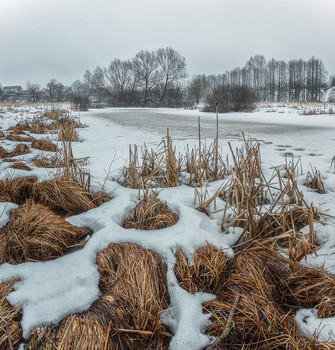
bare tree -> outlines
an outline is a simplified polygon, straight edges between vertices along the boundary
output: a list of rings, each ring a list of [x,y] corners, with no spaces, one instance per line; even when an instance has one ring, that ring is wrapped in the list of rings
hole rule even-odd
[[[114,59],[111,63],[104,71],[107,80],[111,86],[111,88],[115,91],[115,95],[119,102],[126,103],[129,98],[129,95],[131,95],[136,87],[137,81],[130,61],[122,61],[118,59]]]
[[[193,76],[191,81],[188,87],[188,92],[190,97],[195,100],[196,104],[198,105],[200,101],[201,98],[204,97],[204,92],[207,84],[206,83],[206,77],[202,75],[196,75],[194,76]]]
[[[157,59],[160,67],[162,71],[162,75],[164,80],[163,84],[163,90],[160,99],[160,104],[163,104],[167,91],[172,85],[174,83],[181,79],[186,77],[186,62],[185,57],[181,56],[177,51],[170,47],[165,48],[161,48],[157,50]]]
[[[28,81],[26,85],[26,89],[28,101],[34,103],[40,100],[41,96],[41,89],[39,84],[33,83],[33,84]]]
[[[135,76],[139,84],[139,85],[143,92],[143,105],[146,106],[148,101],[150,91],[157,86],[162,75],[159,69],[159,63],[156,55],[154,52],[144,51],[143,50],[136,54],[136,55],[132,62],[131,66]]]

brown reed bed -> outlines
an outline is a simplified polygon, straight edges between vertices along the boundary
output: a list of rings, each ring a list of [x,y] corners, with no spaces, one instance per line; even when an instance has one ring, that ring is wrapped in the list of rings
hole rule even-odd
[[[52,259],[63,255],[68,249],[82,246],[84,243],[82,239],[86,236],[93,233],[88,227],[79,228],[72,225],[43,205],[37,204],[32,201],[28,202],[13,210],[10,215],[10,221],[4,228],[0,229],[0,263],[6,263],[16,264],[29,261],[43,261]]]
[[[0,138],[4,138],[6,136],[2,130],[0,130]]]
[[[43,154],[39,154],[33,157],[31,161],[34,165],[40,168],[60,168],[65,166],[65,164],[59,152],[55,152],[57,153],[55,155]]]
[[[124,222],[124,227],[127,229],[151,230],[155,230],[164,228],[175,225],[179,218],[177,214],[172,211],[165,202],[154,196],[152,196],[147,199],[142,201],[134,208],[130,211],[127,217]]]
[[[316,168],[311,168],[306,175],[305,182],[304,180],[304,185],[311,188],[317,192],[318,193],[323,194],[327,191],[325,191],[325,187],[320,173]]]
[[[9,167],[11,168],[21,170],[30,171],[32,170],[29,166],[22,162],[15,162],[14,164]]]
[[[0,180],[0,202],[10,202],[18,204],[22,204],[27,200],[25,199],[31,198],[33,192],[33,188],[34,184],[38,181],[37,177],[31,176],[26,177],[18,177],[10,179],[11,178],[5,178]]]
[[[6,139],[11,141],[20,142],[31,142],[35,141],[35,138],[28,136],[23,136],[15,134],[10,134],[6,136]]]
[[[1,320],[0,325],[0,349],[5,350],[11,350],[16,349],[23,340],[22,335],[22,330],[20,322],[22,318],[22,314],[19,308],[12,306],[6,299],[9,293],[15,289],[13,287],[15,283],[19,281],[19,278],[14,278],[6,282],[0,284],[0,316]]]
[[[80,181],[73,179],[69,179],[65,177],[60,177],[38,183],[33,186],[33,190],[32,197],[35,202],[46,206],[56,213],[63,215],[75,215],[97,207],[97,203],[101,203],[101,198],[107,201],[108,198],[111,199],[108,195],[104,197],[100,195],[96,196],[85,186]]]
[[[8,157],[8,153],[1,145],[0,147],[0,158],[4,158]]]
[[[53,141],[47,140],[39,139],[41,140],[36,140],[32,142],[31,146],[34,148],[41,150],[46,151],[56,152],[58,149],[57,145],[52,142]]]
[[[205,349],[209,350],[218,349],[311,349],[335,349],[335,343],[319,343],[314,334],[311,339],[305,338],[300,332],[293,317],[296,310],[302,307],[318,307],[320,317],[333,315],[334,309],[334,293],[335,277],[321,270],[305,267],[295,261],[285,257],[280,253],[261,244],[254,244],[238,252],[233,259],[229,259],[218,249],[209,245],[199,248],[189,264],[185,256],[179,250],[176,255],[175,273],[181,286],[192,293],[203,291],[216,294],[217,300],[203,304],[204,311],[211,314],[212,323],[208,328],[206,333],[217,337],[216,341]]]
[[[15,156],[22,155],[30,153],[30,149],[28,145],[19,143],[21,144],[19,144],[17,145],[12,152],[7,153],[7,157],[13,157]]]
[[[123,169],[122,179],[120,181],[123,186],[134,188],[142,188],[142,186],[163,187],[177,187],[182,161],[182,159],[176,155],[176,148],[173,146],[171,137],[169,135],[169,131],[167,131],[167,137],[163,140],[155,151],[151,148],[150,152],[145,145],[141,151],[142,155],[139,157],[138,147],[135,144],[134,149],[129,145],[129,165]]]
[[[226,281],[226,274],[229,270],[228,266],[229,260],[225,253],[220,249],[210,244],[206,244],[206,245],[197,249],[192,257],[188,257],[179,249],[176,253],[176,263],[174,271],[180,286],[185,289],[190,293],[194,294],[196,292],[205,292],[218,295],[220,291],[223,287]]]
[[[97,255],[97,260],[100,276],[99,285],[102,295],[86,312],[72,315],[64,319],[59,325],[52,327],[43,327],[35,329],[29,339],[25,349],[36,349],[40,347],[47,349],[71,350],[78,349],[86,350],[117,349],[123,350],[152,349],[164,350],[168,348],[170,335],[165,325],[161,323],[160,316],[162,311],[167,309],[169,305],[169,298],[166,279],[166,266],[159,255],[151,250],[147,250],[138,245],[130,243],[111,244]]]

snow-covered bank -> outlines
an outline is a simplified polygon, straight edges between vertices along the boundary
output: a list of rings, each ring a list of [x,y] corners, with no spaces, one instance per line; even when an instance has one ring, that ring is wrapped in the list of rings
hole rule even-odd
[[[33,327],[58,322],[68,314],[86,310],[99,295],[98,283],[99,277],[95,261],[96,253],[112,242],[133,242],[154,250],[161,254],[167,263],[169,290],[171,298],[171,311],[166,320],[176,334],[171,343],[171,350],[199,349],[211,341],[203,332],[208,324],[208,317],[201,314],[201,303],[213,297],[206,294],[190,295],[179,287],[173,272],[175,250],[181,248],[188,254],[207,242],[223,248],[230,257],[233,253],[230,248],[238,237],[238,231],[227,234],[222,232],[219,225],[221,217],[219,213],[209,217],[195,210],[193,188],[182,185],[175,188],[159,189],[158,194],[179,216],[179,222],[172,227],[155,231],[126,230],[121,225],[129,210],[138,203],[138,190],[123,188],[114,180],[119,177],[122,167],[127,164],[130,143],[156,148],[165,134],[165,125],[171,123],[171,135],[174,139],[173,129],[177,130],[176,146],[181,153],[189,143],[192,147],[197,141],[197,118],[199,114],[210,135],[215,133],[215,115],[196,111],[170,110],[108,109],[81,113],[81,121],[90,127],[80,130],[81,141],[72,145],[76,157],[90,156],[88,167],[93,179],[93,185],[98,189],[102,187],[115,198],[100,207],[67,219],[71,223],[78,226],[90,226],[95,232],[83,249],[55,260],[41,263],[27,263],[14,266],[5,264],[0,267],[0,280],[5,281],[14,276],[20,276],[20,281],[15,286],[15,291],[9,295],[9,301],[23,309],[22,327],[26,338]],[[286,157],[301,158],[305,175],[310,163],[321,171],[326,189],[326,194],[320,195],[303,186],[304,174],[298,178],[308,204],[312,202],[317,209],[335,216],[335,175],[331,163],[335,147],[335,117],[326,115],[316,116],[302,116],[295,110],[268,112],[261,108],[258,112],[220,115],[220,127],[224,127],[220,144],[224,152],[228,153],[228,141],[233,147],[242,145],[240,132],[246,128],[253,131],[250,136],[259,140],[261,145],[263,168],[266,176],[270,177],[274,166],[283,165]],[[330,272],[335,273],[335,245],[334,224],[330,219],[327,226],[316,226],[318,236],[322,244],[317,255],[308,256],[308,262],[316,266],[324,266]],[[21,176],[23,171],[10,169],[7,164],[1,163],[1,175]],[[16,123],[11,112],[6,112],[3,121],[3,129]],[[42,177],[47,176],[47,171],[33,167],[32,174]],[[9,220],[8,212],[12,205],[8,205],[1,219],[1,226]],[[213,194],[222,182],[215,182],[208,187]],[[6,141],[3,146],[9,148],[13,146],[12,141]],[[332,326],[334,319],[322,320]],[[144,121],[150,120],[156,123],[147,126]],[[29,111],[22,114],[22,118],[29,117]],[[32,154],[24,156],[27,160]],[[308,318],[315,322],[314,317]]]

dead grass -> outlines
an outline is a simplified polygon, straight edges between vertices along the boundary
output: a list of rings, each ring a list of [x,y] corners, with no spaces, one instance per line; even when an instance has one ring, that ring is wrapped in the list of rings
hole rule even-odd
[[[315,168],[311,168],[306,175],[304,185],[313,189],[318,193],[323,194],[326,192],[325,189],[325,187],[321,177],[320,171],[319,171]]]
[[[6,136],[6,139],[11,141],[20,142],[32,142],[36,140],[32,137],[26,136],[22,136],[15,134],[10,134]]]
[[[29,171],[33,170],[32,169],[24,163],[20,162],[15,162],[14,164],[10,166],[10,168],[22,170]]]
[[[39,180],[33,176],[26,177],[18,177],[11,179],[7,178],[0,180],[0,202],[10,202],[18,204],[23,204],[27,198],[31,198],[34,184]]]
[[[155,151],[151,148],[150,152],[145,145],[141,151],[142,155],[139,158],[139,153],[136,145],[132,148],[130,144],[129,149],[129,165],[123,169],[123,174],[121,182],[122,185],[133,188],[142,188],[143,186],[170,187],[177,187],[182,162],[182,158],[176,156],[176,150],[173,146],[172,141],[167,130],[167,137],[163,140]]]
[[[107,201],[108,198],[111,199],[109,195],[102,197],[101,194],[98,198],[94,197],[93,193],[85,187],[80,182],[73,179],[70,180],[64,177],[60,177],[34,184],[32,197],[36,203],[42,204],[48,207],[53,211],[62,215],[75,215],[97,207],[97,203],[101,203],[101,198]]]
[[[7,153],[7,157],[12,157],[16,156],[30,153],[30,150],[28,145],[24,144],[18,144],[14,149],[12,152]]]
[[[182,288],[186,289],[189,293],[204,292],[218,295],[226,282],[226,271],[229,271],[227,264],[229,263],[229,259],[223,251],[210,244],[206,244],[206,245],[196,250],[193,256],[188,258],[180,249],[176,252],[176,264],[174,270],[176,276],[179,283]]]
[[[32,142],[31,146],[34,148],[41,150],[46,151],[56,152],[58,150],[57,145],[52,142],[49,140],[45,140],[39,139],[41,140],[36,140]]]
[[[0,349],[5,350],[12,350],[9,344],[11,344],[16,349],[19,344],[23,341],[22,336],[22,331],[20,322],[22,318],[22,314],[19,308],[13,306],[8,302],[6,298],[11,291],[12,293],[14,284],[20,280],[17,278],[13,278],[7,282],[0,284],[0,316],[1,320],[0,325]]]
[[[296,310],[301,307],[318,308],[320,317],[334,315],[335,307],[335,277],[319,270],[305,267],[295,261],[286,258],[275,250],[267,248],[260,244],[256,244],[236,253],[233,259],[226,258],[222,251],[208,245],[197,250],[189,264],[185,256],[179,250],[176,255],[177,260],[175,270],[178,281],[182,287],[193,293],[203,291],[217,294],[217,299],[203,305],[205,311],[211,314],[212,323],[205,333],[218,337],[213,345],[206,347],[207,350],[218,349],[291,349],[295,350],[306,349],[335,349],[335,343],[318,343],[315,335],[310,339],[305,338],[300,332],[293,317]]]
[[[135,244],[110,244],[107,249],[102,250],[97,257],[97,263],[99,268],[100,278],[99,286],[103,295],[84,313],[72,315],[64,319],[58,326],[37,328],[33,332],[27,344],[27,349],[36,349],[40,347],[44,349],[72,350],[76,349],[87,350],[110,350],[114,349],[123,350],[152,349],[164,350],[168,349],[170,335],[160,319],[161,312],[168,308],[169,302],[166,279],[166,267],[159,255],[150,250],[145,249]]]
[[[8,157],[8,153],[1,145],[0,147],[0,158],[4,158]]]
[[[155,196],[152,196],[147,199],[142,201],[134,208],[130,211],[128,217],[125,219],[124,226],[127,229],[134,228],[132,229],[147,230],[155,230],[165,228],[174,225],[178,221],[179,217],[169,208],[165,202],[163,202]]]
[[[0,229],[0,263],[7,263],[16,264],[29,261],[43,261],[52,259],[63,255],[66,250],[84,245],[82,239],[93,232],[88,227],[79,228],[72,225],[46,207],[36,204],[32,201],[28,201],[26,204],[22,205],[18,208],[12,210],[9,223],[4,228]]]
[[[61,157],[59,152],[58,153],[57,151],[55,155],[43,154],[36,155],[36,156],[32,158],[32,163],[36,166],[42,168],[60,168],[65,166],[63,159]]]

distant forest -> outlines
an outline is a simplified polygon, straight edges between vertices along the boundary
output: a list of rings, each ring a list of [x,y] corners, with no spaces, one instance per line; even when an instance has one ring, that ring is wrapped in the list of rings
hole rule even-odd
[[[300,59],[287,62],[273,58],[268,61],[261,55],[256,55],[250,58],[242,68],[238,68],[215,75],[209,75],[201,74],[189,76],[186,69],[186,59],[177,51],[170,47],[159,49],[155,51],[140,51],[134,58],[127,60],[114,59],[108,67],[96,67],[92,72],[87,69],[81,80],[77,80],[70,86],[66,86],[52,78],[44,89],[39,84],[28,82],[24,90],[19,87],[8,87],[0,85],[0,100],[4,102],[72,102],[80,108],[113,106],[132,107],[140,106],[151,107],[190,107],[195,104],[202,103],[206,105],[207,110],[214,110],[217,102],[221,112],[225,111],[250,109],[253,103],[260,101],[269,101],[273,102],[286,101],[305,102],[322,100],[325,89],[335,85],[335,76],[329,76],[321,60],[313,57],[306,61]]]

